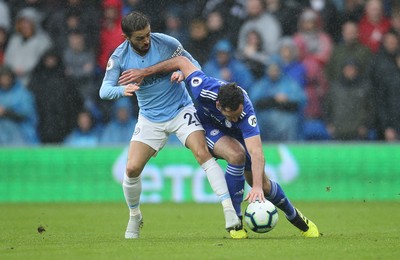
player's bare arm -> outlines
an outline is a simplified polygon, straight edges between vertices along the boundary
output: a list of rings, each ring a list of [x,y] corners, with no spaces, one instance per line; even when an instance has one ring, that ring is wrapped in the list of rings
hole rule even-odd
[[[172,72],[173,71],[180,70],[184,78],[185,78],[193,72],[199,70],[189,59],[183,56],[178,56],[161,62],[149,67],[141,69],[130,69],[123,72],[120,77],[118,83],[121,85],[126,85],[130,83],[136,83],[140,85],[144,78],[151,75],[158,73]],[[175,76],[177,81],[179,81],[179,77]]]
[[[256,135],[245,139],[245,143],[252,160],[252,175],[253,183],[251,191],[247,195],[245,199],[249,201],[249,202],[253,202],[257,200],[261,201],[265,201],[264,193],[262,187],[263,178],[264,172],[265,160],[264,155],[262,149],[262,144],[260,136]]]

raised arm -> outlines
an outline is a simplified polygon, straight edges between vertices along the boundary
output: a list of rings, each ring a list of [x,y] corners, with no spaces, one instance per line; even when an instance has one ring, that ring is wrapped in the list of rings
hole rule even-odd
[[[172,72],[173,71],[180,70],[185,78],[189,75],[195,71],[199,70],[189,59],[183,56],[179,56],[161,62],[149,67],[142,69],[130,69],[123,72],[122,73],[119,79],[119,85],[126,85],[132,83],[136,83],[140,84],[145,77],[155,74],[160,73]]]

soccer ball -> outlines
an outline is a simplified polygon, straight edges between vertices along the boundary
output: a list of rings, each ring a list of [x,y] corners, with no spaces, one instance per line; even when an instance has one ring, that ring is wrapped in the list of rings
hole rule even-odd
[[[278,219],[278,212],[275,206],[269,201],[265,200],[264,202],[256,201],[249,204],[246,209],[244,218],[245,222],[249,228],[253,231],[257,233],[265,233],[270,231],[277,225]]]

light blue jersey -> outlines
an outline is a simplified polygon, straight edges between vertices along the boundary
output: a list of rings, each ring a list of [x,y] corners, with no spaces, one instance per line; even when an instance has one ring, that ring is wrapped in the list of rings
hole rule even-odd
[[[118,79],[123,71],[134,68],[139,69],[148,67],[167,59],[177,56],[183,55],[200,67],[190,54],[183,48],[179,41],[174,38],[164,34],[158,33],[151,33],[151,39],[150,48],[147,54],[142,56],[135,52],[127,40],[115,49],[109,60],[106,71],[100,91],[100,97],[103,99],[114,99],[123,97],[124,91],[124,86],[118,86]],[[185,107],[193,103],[184,83],[171,83],[170,79],[172,72],[171,73],[155,74],[145,78],[141,84],[139,89],[136,93],[140,110],[139,113],[149,120],[155,122],[164,122],[172,119]]]

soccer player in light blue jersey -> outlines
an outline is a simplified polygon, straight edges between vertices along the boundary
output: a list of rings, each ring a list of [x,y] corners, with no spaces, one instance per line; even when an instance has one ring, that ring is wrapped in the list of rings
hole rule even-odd
[[[191,87],[193,95],[197,102],[197,112],[200,120],[206,132],[207,145],[215,157],[225,159],[228,163],[225,176],[227,181],[229,190],[237,215],[242,218],[241,205],[243,198],[244,182],[245,178],[252,188],[245,198],[250,202],[266,198],[285,213],[287,219],[300,230],[304,237],[316,237],[320,236],[317,226],[311,221],[302,215],[291,203],[278,183],[268,179],[265,173],[265,162],[259,128],[253,106],[246,92],[235,83],[230,83],[207,76],[186,57],[176,57],[145,69],[124,71],[120,79],[122,83],[131,81],[140,82],[144,81],[150,76],[156,73],[163,73],[180,69],[181,73],[174,73],[170,80],[179,82],[183,80]],[[234,238],[247,238],[247,232],[241,226],[241,229],[231,230],[230,235]]]
[[[182,54],[197,64],[189,53],[184,50],[179,41],[165,34],[151,32],[149,20],[145,15],[139,12],[133,12],[122,18],[121,26],[125,40],[112,54],[109,60],[99,94],[102,99],[115,99],[136,94],[140,110],[138,120],[130,144],[126,172],[123,182],[123,189],[130,216],[124,238],[139,238],[139,233],[143,220],[139,205],[141,190],[141,172],[152,156],[156,156],[157,152],[163,148],[170,134],[176,134],[181,143],[190,149],[198,162],[204,170],[213,190],[219,197],[223,206],[225,221],[225,227],[227,231],[237,229],[240,225],[240,221],[235,212],[229,193],[223,171],[207,148],[203,128],[197,117],[195,108],[184,83],[170,83],[171,72],[155,74],[142,81],[139,90],[137,84],[131,81],[130,84],[118,84],[118,80],[122,72],[134,68],[144,68]]]

